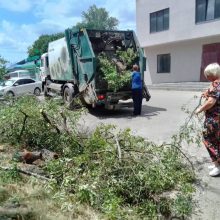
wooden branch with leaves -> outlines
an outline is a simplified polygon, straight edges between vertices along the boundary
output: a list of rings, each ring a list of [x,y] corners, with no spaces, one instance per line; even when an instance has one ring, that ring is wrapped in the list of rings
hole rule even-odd
[[[64,131],[68,134],[70,134],[70,132],[67,125],[67,118],[63,111],[61,111],[60,114],[63,120],[63,125]]]
[[[41,112],[41,113],[43,117],[46,122],[47,123],[51,125],[57,132],[59,135],[61,132],[59,128],[56,124],[57,123],[52,122],[46,113],[46,111],[45,113],[42,109]]]
[[[26,170],[21,168],[16,168],[17,171],[21,173],[29,176],[33,176],[39,179],[46,180],[46,181],[50,181],[52,179],[32,172]],[[13,170],[13,168],[4,166],[0,166],[0,169],[7,171]]]
[[[98,58],[100,65],[100,70],[108,84],[108,89],[112,90],[115,92],[117,91],[129,83],[131,79],[131,75],[130,73],[132,66],[136,60],[137,58],[137,54],[133,49],[129,48],[126,50],[122,51],[120,50],[116,51],[117,57],[113,57],[109,58],[105,53],[101,53],[98,57]]]
[[[20,111],[24,116],[22,127],[21,131],[20,132],[18,140],[20,141],[24,131],[25,131],[26,122],[28,117],[29,117],[26,113],[21,110]]]

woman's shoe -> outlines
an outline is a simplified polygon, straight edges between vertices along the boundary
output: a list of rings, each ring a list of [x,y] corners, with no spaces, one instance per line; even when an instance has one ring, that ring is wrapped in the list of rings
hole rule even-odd
[[[216,167],[213,163],[212,165],[209,165],[208,168],[210,170],[214,169]]]
[[[220,166],[216,167],[214,167],[209,173],[210,176],[214,177],[219,175],[220,173]]]

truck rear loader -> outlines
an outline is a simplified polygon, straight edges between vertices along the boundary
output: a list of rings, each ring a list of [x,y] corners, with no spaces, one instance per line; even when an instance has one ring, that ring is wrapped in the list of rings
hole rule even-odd
[[[146,60],[144,56],[143,51],[140,47],[135,34],[133,31],[105,30],[96,30],[74,28],[65,30],[65,37],[49,43],[48,52],[41,56],[41,73],[45,96],[52,95],[55,93],[61,95],[66,103],[72,103],[75,97],[79,97],[85,104],[94,106],[103,105],[108,109],[114,109],[126,104],[125,103],[121,104],[119,100],[127,100],[132,98],[131,87],[131,83],[129,82],[117,91],[113,91],[108,88],[108,83],[100,72],[100,68],[98,66],[98,56],[103,53],[111,59],[115,59],[117,50],[125,51],[129,48],[136,52],[137,56],[135,63],[139,65],[143,83],[144,84],[144,72],[146,68]],[[143,93],[144,97],[149,99],[149,94],[145,85],[143,86]]]

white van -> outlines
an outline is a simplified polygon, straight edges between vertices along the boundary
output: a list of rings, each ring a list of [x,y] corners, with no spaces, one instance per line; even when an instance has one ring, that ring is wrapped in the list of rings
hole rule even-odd
[[[10,77],[8,78],[33,78],[31,76],[32,74],[27,70],[17,70],[13,72],[10,72],[6,75]]]

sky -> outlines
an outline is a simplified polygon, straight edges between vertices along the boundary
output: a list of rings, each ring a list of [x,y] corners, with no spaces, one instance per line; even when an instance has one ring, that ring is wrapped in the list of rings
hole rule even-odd
[[[119,21],[118,29],[126,30],[129,29],[135,30],[135,0],[0,0],[0,56],[12,63],[18,62],[28,57],[27,52],[29,46],[43,34],[51,34],[61,32],[77,23],[83,21],[81,16],[83,11],[87,11],[89,7],[95,4],[98,8],[102,7],[106,9],[111,17],[116,17]]]

